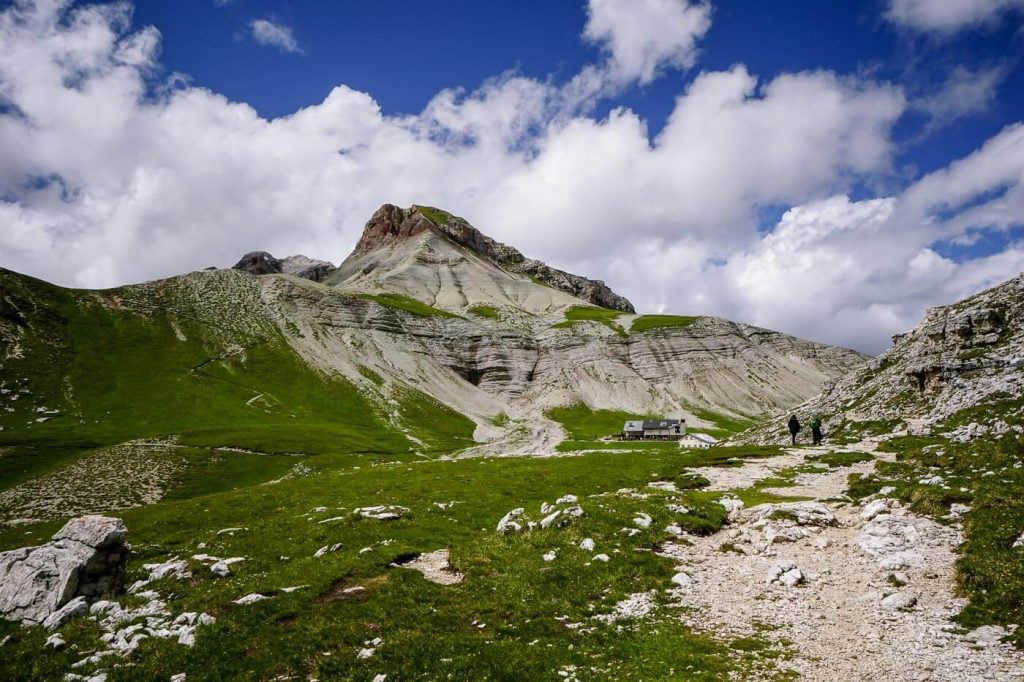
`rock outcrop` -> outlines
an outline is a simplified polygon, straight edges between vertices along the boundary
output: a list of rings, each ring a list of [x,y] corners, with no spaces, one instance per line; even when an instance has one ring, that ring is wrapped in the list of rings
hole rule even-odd
[[[286,274],[317,282],[323,281],[337,269],[329,262],[310,258],[303,255],[295,255],[282,259],[278,259],[266,251],[254,251],[244,255],[232,268],[255,275]]]
[[[49,630],[57,627],[66,619],[87,609],[88,603],[114,595],[123,589],[129,548],[125,541],[127,532],[121,519],[98,516],[83,516],[70,521],[53,536],[53,541],[40,546],[23,548],[0,553],[0,617],[28,624],[46,624]]]
[[[956,413],[966,409],[1024,395],[1024,273],[1000,285],[953,304],[930,309],[915,330],[894,337],[892,348],[849,374],[826,384],[824,392],[795,410],[803,418],[815,413],[824,416],[826,433],[852,429],[860,433],[894,429],[919,434],[928,433]],[[963,440],[1013,428],[1003,417],[984,424],[969,424],[952,435]],[[782,433],[783,415],[778,416],[776,424],[744,434],[743,439],[755,442],[784,442],[788,435]]]
[[[463,219],[436,209],[415,206],[405,209],[389,204],[381,207],[365,226],[363,234],[352,253],[341,265],[338,274],[332,281],[341,283],[357,275],[368,275],[380,261],[375,256],[403,242],[425,234],[437,235],[469,251],[471,256],[479,257],[509,273],[525,276],[597,306],[629,313],[635,313],[633,305],[626,299],[613,291],[603,282],[586,278],[553,268],[538,260],[528,259],[516,249],[496,241],[482,233]]]

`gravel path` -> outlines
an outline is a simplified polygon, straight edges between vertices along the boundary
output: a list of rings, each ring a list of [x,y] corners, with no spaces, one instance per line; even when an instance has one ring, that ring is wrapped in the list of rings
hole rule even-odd
[[[691,580],[671,591],[685,621],[702,629],[733,636],[761,635],[788,644],[794,658],[780,663],[809,680],[1024,680],[1024,655],[1009,645],[962,636],[950,619],[966,604],[953,596],[955,550],[962,540],[960,531],[911,514],[894,501],[882,501],[866,506],[806,503],[807,519],[793,513],[800,505],[762,505],[741,511],[726,530],[711,537],[688,537],[690,544],[671,544],[663,550]],[[755,460],[738,469],[699,469],[720,490],[748,486],[782,468],[804,463],[804,456],[818,454],[822,449],[794,449],[773,460]],[[824,500],[843,493],[848,473],[870,471],[873,461],[815,474],[799,474],[796,487],[776,489],[779,494]],[[791,587],[773,576],[789,575],[795,565],[800,577]],[[872,443],[857,449],[873,451]]]

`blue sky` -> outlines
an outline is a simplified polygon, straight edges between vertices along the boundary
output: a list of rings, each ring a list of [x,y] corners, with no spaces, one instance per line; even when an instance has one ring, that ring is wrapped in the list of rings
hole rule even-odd
[[[388,114],[418,114],[439,90],[456,87],[474,90],[484,81],[509,69],[533,78],[565,81],[599,56],[600,47],[583,43],[578,37],[587,13],[584,1],[521,0],[512,4],[466,0],[392,0],[328,2],[235,0],[219,6],[214,0],[187,0],[175,3],[144,1],[135,4],[135,23],[156,25],[163,36],[161,61],[166,69],[188,74],[194,83],[253,106],[263,116],[273,118],[319,102],[339,83],[370,93]],[[865,73],[906,86],[910,92],[925,93],[939,87],[956,67],[983,70],[1003,66],[1007,73],[995,89],[992,106],[921,138],[927,116],[909,115],[897,126],[896,139],[901,142],[897,165],[911,177],[934,170],[971,151],[1024,113],[1021,22],[1008,20],[989,28],[968,30],[952,36],[915,35],[884,20],[884,1],[852,2],[734,0],[713,5],[713,28],[702,42],[697,69],[671,72],[652,84],[631,88],[602,109],[625,104],[644,117],[655,134],[672,108],[674,99],[701,70],[722,70],[740,62],[764,79],[783,72],[828,69],[843,74]],[[289,53],[260,44],[251,38],[250,23],[265,17],[291,30],[303,52]]]
[[[0,184],[0,265],[75,286],[108,286],[232,262],[245,251],[299,252],[337,262],[344,258],[373,209],[385,202],[438,204],[471,220],[482,230],[554,265],[607,281],[643,310],[714,314],[871,351],[881,350],[890,334],[913,325],[925,308],[991,286],[1024,268],[1024,66],[1024,0],[721,1],[667,0],[297,2],[250,0],[99,2],[19,0],[0,7]]]

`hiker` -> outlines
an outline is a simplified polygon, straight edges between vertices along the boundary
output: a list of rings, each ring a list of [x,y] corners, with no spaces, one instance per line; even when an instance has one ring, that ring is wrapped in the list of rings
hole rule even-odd
[[[801,430],[801,426],[796,416],[797,415],[792,415],[788,422],[788,427],[791,434],[792,440],[792,444],[796,446],[796,441],[797,433]]]
[[[812,417],[810,424],[812,431],[813,443],[815,446],[820,445],[823,437],[821,429],[822,423],[820,416],[816,414]]]

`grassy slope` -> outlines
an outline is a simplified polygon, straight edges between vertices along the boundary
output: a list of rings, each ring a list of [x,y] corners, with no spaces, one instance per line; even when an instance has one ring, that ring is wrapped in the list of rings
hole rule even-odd
[[[591,306],[573,306],[565,311],[565,321],[553,324],[551,328],[570,328],[578,322],[589,321],[597,322],[610,328],[622,337],[626,337],[627,333],[621,326],[616,323],[616,319],[624,313],[620,311]]]
[[[653,329],[672,328],[685,328],[690,326],[702,318],[697,316],[659,315],[651,314],[653,315],[644,315],[634,319],[629,332],[641,332]]]
[[[223,580],[195,563],[193,580],[155,585],[170,598],[172,611],[202,610],[218,617],[216,625],[200,629],[195,649],[149,639],[132,659],[134,667],[112,669],[110,680],[152,679],[186,671],[191,679],[268,679],[281,675],[330,679],[367,679],[381,672],[400,680],[414,671],[417,679],[536,679],[551,676],[563,666],[577,665],[583,679],[720,679],[731,669],[744,669],[756,657],[745,639],[732,648],[687,630],[665,609],[642,627],[606,625],[592,618],[631,593],[669,587],[674,565],[648,550],[667,536],[663,528],[673,521],[702,534],[719,528],[725,511],[713,501],[718,495],[692,491],[671,494],[652,490],[649,500],[621,496],[589,497],[626,487],[643,487],[653,479],[674,479],[691,488],[677,453],[602,454],[556,459],[508,459],[443,462],[389,463],[375,457],[318,459],[310,476],[123,511],[135,549],[128,578],[140,577],[142,563],[196,553],[201,541],[213,555],[250,557]],[[40,656],[44,632],[0,624],[0,637],[11,633],[0,668],[0,678],[15,679],[58,677],[81,653],[67,650]],[[578,495],[586,514],[568,527],[503,537],[495,532],[495,523],[510,509],[521,506],[538,521],[540,504],[570,492]],[[427,582],[415,572],[388,567],[403,554],[450,547],[453,564],[467,576],[463,584],[446,588]],[[388,503],[408,506],[412,512],[399,522],[378,522],[350,516],[356,506]],[[43,539],[58,523],[0,533],[0,549]],[[244,608],[229,603],[247,593],[305,584],[309,588]],[[81,618],[63,629],[69,643],[91,650],[98,632]],[[619,532],[641,510],[655,518],[652,526],[633,538]],[[332,587],[366,586],[366,599],[329,600]],[[595,562],[575,545],[590,536],[611,562]],[[373,636],[385,640],[371,660],[357,660],[356,651]],[[342,550],[314,560],[313,551],[327,543],[342,543]],[[684,503],[696,512],[674,516],[664,506],[671,500]],[[565,627],[578,622],[596,630],[586,635]],[[227,526],[248,528],[234,536],[215,534]],[[335,515],[346,518],[326,525],[315,521]],[[543,562],[542,553],[558,550],[555,561]],[[433,502],[459,502],[443,512]],[[326,513],[306,515],[318,505],[330,507]]]
[[[268,452],[337,453],[399,453],[409,451],[411,442],[380,418],[374,406],[349,381],[316,373],[296,356],[279,333],[267,324],[249,334],[217,329],[196,319],[186,308],[190,301],[159,314],[143,315],[117,308],[117,299],[140,295],[138,288],[111,291],[101,296],[61,289],[32,279],[3,277],[0,292],[19,302],[33,326],[22,338],[24,358],[8,360],[0,370],[0,385],[30,391],[17,401],[0,401],[15,408],[15,412],[0,411],[0,446],[8,449],[0,460],[0,487],[7,487],[93,449],[133,439],[177,434],[184,444],[203,446],[231,445]],[[399,408],[404,426],[427,442],[427,451],[444,452],[471,444],[472,422],[410,388]],[[60,410],[61,414],[42,424],[34,423],[36,406]],[[224,350],[249,345],[238,353]]]
[[[559,450],[565,452],[587,449],[678,450],[678,445],[674,442],[643,441],[633,442],[594,442],[601,438],[620,433],[625,421],[640,419],[660,419],[665,415],[639,415],[629,412],[609,410],[593,410],[585,405],[579,404],[568,407],[556,408],[546,411],[545,416],[561,424],[570,437],[559,446]],[[700,418],[714,423],[717,427],[698,429],[719,438],[725,438],[748,428],[751,422],[723,415],[689,405],[685,408]]]
[[[427,304],[407,296],[396,293],[384,293],[380,294],[357,294],[358,297],[373,301],[384,306],[422,317],[444,317],[455,318],[460,317],[453,313],[433,307]]]
[[[479,317],[496,320],[501,319],[499,312],[495,307],[487,305],[476,305],[468,308],[467,312],[471,314]]]

